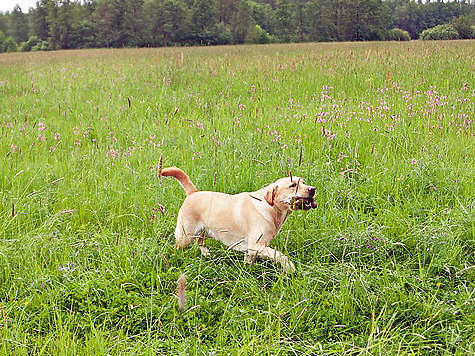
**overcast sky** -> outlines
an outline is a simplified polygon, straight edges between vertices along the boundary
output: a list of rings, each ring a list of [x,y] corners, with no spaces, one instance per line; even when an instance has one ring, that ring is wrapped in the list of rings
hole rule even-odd
[[[0,0],[0,11],[4,12],[8,11],[11,12],[16,4],[18,4],[21,8],[23,13],[27,13],[30,6],[31,7],[36,7],[36,0]]]

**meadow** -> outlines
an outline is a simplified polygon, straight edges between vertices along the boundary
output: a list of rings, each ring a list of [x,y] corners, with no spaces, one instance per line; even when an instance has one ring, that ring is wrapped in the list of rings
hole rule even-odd
[[[144,49],[93,50],[0,54],[0,355],[471,355],[475,354],[475,86],[475,41],[423,42],[404,43],[350,43]],[[278,264],[260,260],[250,267],[239,252],[230,251],[217,241],[208,240],[212,257],[204,260],[197,246],[175,251],[173,234],[177,212],[185,196],[176,180],[157,177],[160,156],[164,167],[175,165],[185,170],[199,189],[235,193],[255,190],[291,172],[317,187],[315,210],[293,212],[272,245],[290,257],[298,271],[285,275]],[[183,272],[186,276],[187,309],[181,316],[177,309],[176,281]]]

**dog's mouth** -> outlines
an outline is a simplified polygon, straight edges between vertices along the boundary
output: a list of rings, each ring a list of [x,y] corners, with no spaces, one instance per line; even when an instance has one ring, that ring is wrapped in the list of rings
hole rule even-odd
[[[291,208],[294,210],[304,210],[304,211],[316,208],[317,206],[313,199],[313,197],[306,197],[308,198],[294,196],[292,199],[291,204]]]

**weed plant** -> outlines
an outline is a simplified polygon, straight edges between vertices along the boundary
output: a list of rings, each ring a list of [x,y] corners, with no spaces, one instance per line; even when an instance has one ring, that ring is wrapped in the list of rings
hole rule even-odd
[[[475,353],[475,133],[474,124],[475,76],[475,41],[317,44],[153,49],[87,50],[0,55],[0,312],[0,355],[217,355],[467,355]],[[295,261],[297,273],[284,275],[272,261],[258,261],[250,268],[241,255],[210,239],[211,259],[203,259],[197,247],[175,251],[172,231],[185,193],[175,180],[156,177],[160,156],[164,166],[176,165],[188,173],[199,189],[233,193],[256,190],[291,171],[317,187],[315,211],[293,213],[272,244]],[[183,272],[187,276],[187,309],[181,316],[177,310],[176,281]]]

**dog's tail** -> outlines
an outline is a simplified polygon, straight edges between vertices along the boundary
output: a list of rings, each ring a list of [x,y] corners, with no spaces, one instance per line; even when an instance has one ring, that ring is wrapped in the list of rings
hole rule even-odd
[[[162,170],[161,173],[162,176],[171,176],[177,179],[181,185],[184,189],[187,196],[198,191],[194,185],[191,181],[187,174],[180,169],[175,167],[170,167]]]

